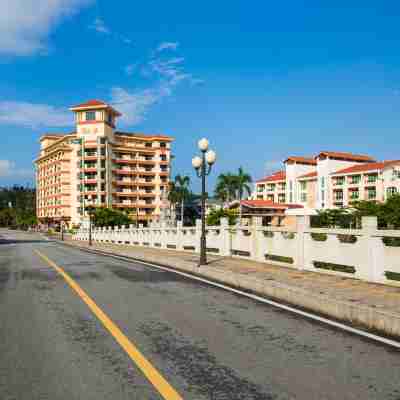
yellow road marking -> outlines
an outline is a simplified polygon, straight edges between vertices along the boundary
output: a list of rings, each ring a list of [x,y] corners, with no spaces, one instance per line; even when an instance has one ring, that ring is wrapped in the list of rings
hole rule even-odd
[[[124,334],[118,327],[100,308],[78,284],[60,267],[38,250],[34,250],[45,262],[56,270],[65,280],[69,285],[87,305],[90,309],[130,357],[165,400],[184,400],[175,390],[140,352],[136,347]]]

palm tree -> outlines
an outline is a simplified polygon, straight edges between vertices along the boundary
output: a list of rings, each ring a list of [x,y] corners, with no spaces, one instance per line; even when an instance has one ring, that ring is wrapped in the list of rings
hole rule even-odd
[[[251,186],[248,184],[251,184],[252,180],[250,174],[246,173],[241,166],[240,168],[239,166],[238,173],[235,177],[236,179],[236,187],[239,203],[239,221],[241,221],[242,213],[241,201],[244,193],[247,191],[247,192],[250,197],[251,191]]]
[[[217,179],[217,184],[215,189],[215,193],[216,197],[225,202],[229,202],[233,200],[236,196],[236,191],[237,187],[236,176],[230,173],[220,174]]]
[[[179,201],[179,194],[176,185],[174,181],[170,181],[169,183],[168,200],[170,204],[170,214],[172,217],[172,208],[175,216],[177,214],[175,212],[176,205]],[[175,219],[175,217],[174,216],[174,221]]]
[[[178,174],[175,177],[174,185],[176,189],[178,199],[181,204],[181,220],[183,224],[184,216],[184,203],[186,199],[187,199],[189,195],[190,177],[186,175],[182,175],[184,176]]]

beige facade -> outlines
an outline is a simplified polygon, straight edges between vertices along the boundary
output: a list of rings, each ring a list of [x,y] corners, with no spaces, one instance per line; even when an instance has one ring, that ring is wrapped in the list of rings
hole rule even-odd
[[[79,225],[87,216],[87,206],[104,207],[122,210],[129,214],[131,218],[143,224],[159,219],[164,208],[168,207],[166,200],[170,170],[171,137],[163,135],[148,135],[117,131],[115,127],[117,119],[121,114],[109,105],[100,101],[93,100],[72,108],[76,119],[76,129],[74,133],[62,135],[47,134],[42,136],[40,154],[36,162],[37,204],[37,216],[41,223],[59,223],[62,219],[71,225]]]
[[[290,157],[284,161],[284,169],[274,173],[256,182],[255,189],[252,196],[253,201],[266,202],[257,204],[271,210],[285,203],[287,207],[286,215],[311,215],[322,209],[348,207],[355,201],[366,200],[382,202],[395,193],[400,193],[400,160],[376,162],[372,157],[341,152],[322,152],[314,157]],[[299,206],[294,208],[289,206]]]

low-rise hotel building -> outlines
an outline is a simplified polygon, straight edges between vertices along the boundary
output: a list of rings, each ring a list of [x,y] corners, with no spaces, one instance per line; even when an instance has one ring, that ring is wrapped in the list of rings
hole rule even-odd
[[[57,224],[64,220],[68,225],[79,225],[86,219],[88,206],[105,207],[126,211],[134,221],[144,224],[159,219],[163,209],[169,207],[166,200],[169,180],[171,147],[172,137],[157,134],[147,135],[116,130],[116,120],[121,114],[109,104],[96,100],[92,100],[69,109],[75,114],[76,127],[74,132],[66,134],[44,134],[40,140],[41,147],[39,156],[36,160],[37,218],[43,224]]]
[[[279,221],[282,221],[283,210],[285,216],[298,215],[315,215],[318,210],[348,207],[355,201],[364,200],[383,202],[390,196],[396,193],[400,193],[400,160],[395,160],[378,162],[370,156],[341,152],[321,152],[314,157],[288,157],[283,163],[283,169],[256,181],[254,192],[251,199],[243,202],[243,207],[247,208],[249,214],[256,209],[260,214],[270,216],[272,221],[278,220],[272,216],[279,216]]]

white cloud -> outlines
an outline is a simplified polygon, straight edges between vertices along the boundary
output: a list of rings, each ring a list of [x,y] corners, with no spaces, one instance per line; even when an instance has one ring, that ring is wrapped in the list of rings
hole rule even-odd
[[[151,58],[143,64],[130,64],[125,67],[125,71],[127,75],[132,75],[136,68],[144,78],[156,80],[150,88],[141,90],[130,90],[125,88],[117,87],[112,88],[111,93],[112,102],[116,107],[122,111],[123,115],[120,122],[131,125],[135,125],[141,122],[146,118],[146,114],[153,105],[159,102],[164,98],[171,96],[178,85],[185,81],[189,82],[192,85],[197,85],[204,82],[202,80],[193,78],[192,74],[187,73],[184,68],[184,57],[174,57],[166,58],[156,53],[166,49],[177,49],[178,43],[163,42],[158,48],[156,52],[152,52]]]
[[[179,43],[177,42],[163,42],[158,46],[157,51],[160,52],[164,50],[177,50]]]
[[[147,112],[149,108],[160,100],[163,96],[159,89],[147,89],[139,91],[128,92],[127,90],[120,87],[113,87],[111,90],[111,103],[116,106],[117,109],[122,112],[121,122],[130,125],[136,125],[144,120]]]
[[[99,33],[105,34],[107,35],[111,33],[110,29],[106,26],[104,21],[101,18],[97,17],[94,21],[89,27],[89,29],[92,29]]]
[[[16,177],[33,178],[34,173],[33,169],[17,169],[15,163],[9,160],[0,160],[0,178],[12,177]]]
[[[0,124],[4,124],[21,126],[33,128],[42,127],[62,127],[71,125],[73,122],[73,118],[71,112],[66,109],[57,108],[49,105],[25,102],[11,101],[2,101],[0,104]]]
[[[40,52],[44,53],[47,48],[47,38],[52,29],[66,17],[70,16],[77,12],[83,7],[91,3],[94,0],[9,0],[2,0],[0,3],[1,7],[0,18],[0,54],[22,56],[31,55]]]

